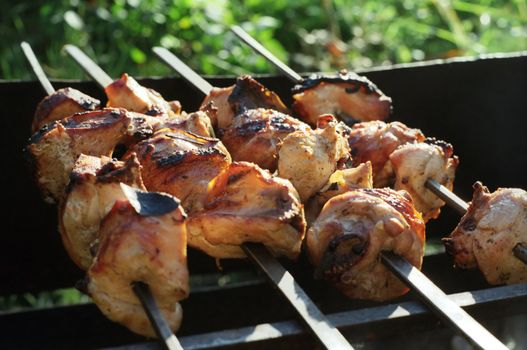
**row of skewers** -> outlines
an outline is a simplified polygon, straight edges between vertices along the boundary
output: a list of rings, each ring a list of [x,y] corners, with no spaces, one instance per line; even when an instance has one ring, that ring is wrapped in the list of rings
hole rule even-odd
[[[233,87],[210,90],[199,112],[189,114],[182,112],[179,103],[164,101],[159,94],[140,86],[133,78],[126,76],[107,86],[108,105],[115,108],[96,111],[97,102],[88,96],[62,91],[48,97],[37,108],[33,130],[39,129],[27,147],[34,161],[37,180],[47,200],[61,203],[61,233],[69,254],[78,265],[88,271],[87,289],[105,314],[124,323],[143,334],[149,327],[140,309],[126,307],[139,305],[129,287],[130,282],[139,280],[148,283],[161,306],[172,305],[187,294],[184,274],[176,274],[186,267],[181,258],[163,260],[158,251],[181,251],[186,230],[189,244],[217,258],[242,257],[241,242],[261,242],[277,256],[297,257],[307,227],[303,212],[305,206],[308,229],[306,247],[317,277],[326,279],[350,297],[385,301],[409,290],[380,263],[381,251],[394,251],[419,268],[424,254],[424,222],[437,216],[443,203],[424,187],[431,178],[451,189],[458,160],[453,155],[452,146],[436,140],[426,140],[421,132],[397,122],[387,123],[377,120],[388,118],[391,100],[366,79],[350,73],[314,78],[295,90],[293,110],[305,123],[289,116],[291,112],[277,96],[249,77],[239,78]],[[522,192],[489,194],[478,184],[480,201],[476,200],[447,245],[460,267],[474,266],[463,263],[463,256],[474,254],[471,245],[478,240],[478,224],[493,212],[494,203],[510,196],[514,199],[525,197]],[[141,236],[154,216],[161,228],[175,222],[180,228],[157,232],[155,237],[172,237],[170,250]],[[512,257],[511,264],[520,267],[508,275],[502,273],[496,278],[488,274],[490,283],[509,283],[525,281],[525,266],[512,256],[512,247],[506,251],[502,246],[500,251]],[[157,290],[160,276],[175,278],[165,292]],[[171,202],[155,215],[146,209],[161,201]],[[502,226],[488,228],[494,221],[488,219],[482,229],[491,234],[502,232]],[[320,115],[329,112],[348,121],[353,118],[358,123],[350,127],[329,115]],[[160,194],[148,195],[145,190],[170,193],[182,201]],[[171,309],[165,316],[175,315],[181,319],[180,311]],[[133,270],[144,271],[145,275],[121,274]],[[61,120],[82,108],[86,112]],[[156,254],[145,260],[147,247]],[[116,161],[102,156],[119,156],[125,161]],[[522,201],[507,201],[520,209]],[[521,222],[516,224],[518,234],[523,233]],[[373,189],[391,184],[395,189]],[[130,222],[137,222],[137,229],[130,229]],[[153,260],[159,266],[151,269]],[[189,216],[185,220],[182,207]],[[130,256],[129,251],[142,253]]]

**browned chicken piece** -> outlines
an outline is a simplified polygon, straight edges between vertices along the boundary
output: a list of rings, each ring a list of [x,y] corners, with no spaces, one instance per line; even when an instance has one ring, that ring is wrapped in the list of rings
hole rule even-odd
[[[223,130],[230,126],[234,117],[234,112],[229,104],[228,99],[234,88],[235,85],[223,88],[219,88],[215,87],[205,98],[201,104],[200,109],[207,109],[213,107],[217,109],[215,116],[210,116],[212,125],[215,130]]]
[[[56,91],[52,94],[44,98],[38,105],[35,112],[31,129],[32,133],[36,132],[45,125],[51,122],[65,118],[77,113],[88,111],[93,111],[100,108],[100,101],[85,94],[75,89],[67,87]]]
[[[303,80],[301,84],[294,87],[292,91],[294,101],[293,108],[295,112],[302,120],[311,125],[316,125],[319,116],[325,114],[332,114],[350,125],[358,121],[383,120],[387,119],[391,112],[391,98],[385,95],[367,78],[344,70],[333,76],[327,76],[313,75]]]
[[[196,134],[197,135],[207,137],[214,137],[215,135],[214,131],[212,127],[211,120],[206,112],[202,111],[199,111],[191,113],[182,112],[179,116],[168,119],[164,127],[171,129],[179,129]]]
[[[453,146],[445,142],[432,139],[427,139],[422,143],[410,143],[400,146],[390,155],[390,159],[396,178],[394,189],[399,190],[405,190],[411,194],[416,209],[422,213],[425,222],[438,217],[440,213],[440,209],[445,203],[431,191],[426,188],[425,184],[428,179],[433,179],[450,190],[452,190],[456,169],[459,163],[458,157],[453,155]]]
[[[136,153],[143,168],[142,173],[144,184],[149,191],[154,191],[170,193],[180,199],[185,210],[190,213],[201,208],[208,184],[215,177],[231,163],[231,156],[223,144],[218,139],[199,136],[179,129],[161,129],[155,133],[153,137],[139,143],[130,150]]]
[[[369,161],[354,168],[336,170],[330,177],[328,181],[308,202],[305,207],[306,217],[309,226],[317,218],[326,202],[333,197],[355,189],[364,188],[373,188],[373,180],[371,163]]]
[[[387,188],[383,189],[357,189],[332,198],[325,204],[320,215],[307,232],[307,246],[309,258],[316,268],[315,277],[325,279],[349,298],[379,301],[383,301],[403,295],[408,291],[407,287],[381,263],[379,255],[382,251],[391,251],[405,258],[417,268],[421,268],[425,239],[425,225],[419,213],[414,209],[410,196],[403,191],[399,192]]]
[[[348,128],[349,134],[349,144],[351,151],[354,167],[369,160],[372,164],[373,176],[373,183],[374,187],[384,187],[393,185],[395,175],[390,160],[390,155],[401,145],[412,142],[423,142],[426,138],[419,129],[412,129],[399,122],[386,123],[381,121],[370,121],[372,122],[356,123],[352,128]]]
[[[199,249],[216,258],[243,258],[245,254],[240,247],[243,242],[263,243],[275,256],[285,256],[292,259],[296,258],[299,254],[306,227],[302,205],[299,200],[297,193],[289,181],[273,176],[266,170],[262,169],[255,164],[243,162],[235,162],[216,177],[209,185],[203,210],[191,215],[188,223],[189,237],[189,245]]]
[[[161,311],[173,331],[179,328],[182,317],[182,310],[178,301],[187,297],[189,293],[188,273],[186,254],[186,244],[187,236],[185,214],[177,199],[169,195],[156,193],[137,192],[136,197],[117,201],[101,224],[99,235],[100,241],[96,257],[88,272],[86,290],[103,314],[112,320],[122,324],[134,332],[146,336],[155,337],[155,333],[141,304],[132,289],[132,282],[142,282],[147,284]]]
[[[330,116],[322,116],[322,120],[330,118],[332,122],[321,122],[325,127],[313,130],[308,127],[291,133],[285,137],[279,147],[278,156],[278,176],[290,180],[293,185],[297,190],[303,203],[323,187],[328,181],[331,175],[339,166],[350,158],[348,142],[339,131],[338,124],[334,118]]]
[[[221,138],[227,148],[235,161],[245,161],[252,162],[263,168],[273,171],[277,168],[278,162],[277,156],[278,146],[286,136],[296,131],[307,132],[311,130],[308,125],[294,118],[275,110],[259,108],[248,110],[236,116],[233,123],[223,134]]]
[[[81,269],[86,270],[92,265],[93,255],[90,251],[92,244],[97,238],[101,221],[111,209],[115,201],[127,199],[119,186],[121,182],[137,188],[145,189],[140,174],[140,165],[136,157],[132,156],[125,162],[117,161],[107,157],[99,157],[80,155],[75,164],[70,177],[70,182],[67,188],[65,197],[59,208],[59,228],[65,248],[72,259]]]
[[[69,176],[77,159],[80,154],[111,157],[116,148],[127,147],[152,135],[155,128],[161,123],[162,119],[131,112],[121,109],[108,108],[100,111],[82,113],[47,125],[32,136],[26,149],[26,153],[33,169],[37,183],[41,190],[45,201],[49,203],[59,202],[69,181]]]
[[[106,95],[108,96],[108,107],[117,107],[124,108],[130,111],[141,113],[152,116],[174,116],[181,113],[181,104],[177,101],[167,102],[159,93],[152,89],[146,88],[142,86],[133,78],[124,73],[120,79],[116,80],[105,88]]]
[[[284,114],[290,114],[289,110],[281,100],[278,95],[265,87],[250,76],[246,75],[238,78],[232,92],[228,97],[228,101],[236,115],[242,113],[247,110],[261,108],[275,110]]]
[[[447,253],[453,256],[456,267],[467,269],[479,267],[489,284],[510,284],[527,282],[527,266],[513,255],[513,249],[519,243],[527,245],[527,192],[521,189],[507,188],[501,188],[491,194],[487,188],[478,182],[474,186],[473,198],[466,213],[449,237],[444,239]]]

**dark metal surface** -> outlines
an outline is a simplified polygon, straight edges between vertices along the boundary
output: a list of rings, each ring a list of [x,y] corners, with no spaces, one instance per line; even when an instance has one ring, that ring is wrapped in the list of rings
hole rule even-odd
[[[213,88],[213,86],[194,71],[183,62],[175,55],[167,49],[162,47],[153,47],[153,52],[166,64],[183,77],[195,88],[205,95],[209,94]]]
[[[247,255],[259,268],[288,301],[311,331],[327,349],[353,349],[344,337],[318,308],[295,280],[291,274],[276,260],[262,244],[246,243],[241,246]]]
[[[427,188],[444,201],[447,205],[455,210],[462,215],[464,215],[468,209],[468,204],[448,189],[433,179],[428,179],[425,183],[425,187]]]
[[[95,82],[103,89],[113,82],[113,79],[102,69],[89,57],[81,50],[77,46],[68,44],[64,46],[64,50],[72,57]]]
[[[523,263],[527,264],[527,247],[521,243],[519,243],[513,248],[513,252],[515,256],[515,257],[522,261]]]
[[[140,301],[160,341],[162,341],[167,350],[183,350],[183,348],[176,337],[173,333],[164,317],[161,313],[153,296],[148,285],[141,282],[134,282],[132,285],[132,289]]]
[[[32,70],[45,91],[48,96],[55,92],[55,90],[48,79],[43,70],[30,45],[26,42],[22,42],[21,47],[23,51],[25,56],[29,62]]]
[[[235,34],[254,50],[264,57],[280,70],[287,77],[294,83],[298,83],[302,82],[303,78],[297,73],[285,64],[275,56],[268,50],[246,32],[240,26],[235,25],[231,27],[231,31]]]
[[[414,290],[419,294],[421,300],[431,307],[433,311],[443,319],[448,324],[453,326],[468,340],[474,345],[481,349],[495,350],[508,348],[504,345],[486,329],[455,303],[440,289],[433,283],[420,271],[404,259],[392,252],[382,252],[381,259],[388,268]]]

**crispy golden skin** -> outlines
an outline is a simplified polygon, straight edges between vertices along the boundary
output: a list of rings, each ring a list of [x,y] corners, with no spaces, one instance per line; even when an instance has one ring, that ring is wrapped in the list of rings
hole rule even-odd
[[[136,80],[124,73],[121,78],[108,85],[105,90],[108,100],[107,106],[124,108],[130,111],[141,113],[152,116],[161,116],[159,115],[175,116],[181,112],[181,106],[178,101],[166,102],[159,93],[152,89],[145,88],[139,84]]]
[[[391,99],[385,95],[367,78],[351,72],[342,71],[334,76],[325,76],[313,75],[293,88],[294,110],[300,119],[311,125],[316,125],[319,116],[325,114],[332,114],[350,125],[358,121],[383,120],[387,119],[391,112]]]
[[[444,239],[447,253],[453,256],[456,267],[466,269],[479,267],[489,284],[510,284],[527,282],[527,266],[513,255],[513,248],[519,243],[527,245],[527,192],[521,189],[501,188],[492,193],[479,182],[474,185],[473,198],[466,213],[449,237]]]
[[[390,160],[396,179],[393,189],[400,190],[405,190],[411,194],[416,209],[422,213],[425,222],[438,217],[440,213],[440,209],[445,203],[424,186],[428,179],[433,179],[452,191],[456,168],[459,163],[459,159],[453,155],[453,148],[450,144],[432,139],[427,139],[426,142],[418,143],[408,143],[397,148],[390,156]]]
[[[80,154],[111,157],[117,146],[127,147],[153,134],[153,130],[158,127],[162,119],[131,112],[121,109],[108,108],[101,111],[88,112],[75,115],[48,125],[37,132],[30,140],[26,149],[26,153],[30,161],[38,185],[46,202],[53,203],[59,202],[69,181],[69,176],[75,162]]]
[[[208,183],[223,170],[227,168],[231,162],[230,154],[220,140],[200,136],[178,129],[161,129],[150,138],[137,144],[131,151],[136,153],[143,168],[142,173],[144,184],[148,190],[170,193],[180,199],[185,210],[190,213],[202,207]]]
[[[236,116],[230,127],[225,130],[221,138],[227,148],[235,161],[246,161],[255,163],[261,167],[272,171],[276,170],[278,161],[277,156],[278,146],[282,140],[288,135],[296,131],[300,130],[308,132],[310,129],[308,125],[296,119],[275,110],[259,108],[247,110]]]
[[[349,143],[353,160],[355,166],[368,161],[372,163],[374,187],[383,187],[393,185],[395,175],[390,160],[390,155],[401,145],[412,142],[422,142],[425,138],[419,129],[412,129],[399,122],[386,123],[381,121],[373,121],[354,124],[349,131]]]
[[[99,157],[80,155],[75,164],[70,177],[71,179],[65,196],[59,208],[59,228],[64,245],[70,257],[82,270],[87,270],[92,263],[93,257],[90,251],[90,247],[97,237],[101,220],[105,217],[116,201],[126,199],[120,187],[121,182],[137,188],[145,189],[140,174],[140,166],[136,157],[132,156],[125,162],[113,160],[107,157]]]
[[[100,108],[100,101],[85,94],[75,89],[67,87],[56,91],[52,94],[46,97],[37,105],[31,129],[32,134],[36,132],[42,127],[47,124],[54,121],[63,119],[77,113],[89,111],[93,111]]]
[[[234,85],[229,87],[223,88],[219,88],[215,87],[205,98],[201,104],[200,109],[211,108],[212,105],[218,111],[212,116],[208,115],[211,117],[211,123],[213,127],[216,131],[225,129],[229,127],[232,123],[234,116],[234,112],[229,103],[228,99],[234,88]]]
[[[354,168],[336,170],[330,177],[328,181],[308,202],[305,207],[306,217],[309,226],[317,218],[326,202],[333,197],[355,189],[364,188],[373,188],[373,179],[371,163],[369,161]]]
[[[285,137],[280,145],[278,153],[278,176],[290,180],[299,193],[302,202],[306,201],[324,186],[333,172],[338,168],[339,164],[348,160],[350,156],[347,141],[341,134],[336,120],[330,116],[323,116],[320,124],[325,127],[314,130],[306,128],[291,133]],[[329,118],[331,122],[325,120]]]
[[[413,265],[420,269],[424,253],[425,233],[425,225],[420,215],[413,207],[410,196],[403,191],[399,192],[387,188],[383,189],[361,189],[348,192],[332,198],[326,203],[319,216],[307,232],[307,246],[309,258],[316,268],[315,277],[324,278],[350,298],[383,301],[403,295],[408,291],[407,287],[380,262],[379,254],[383,251],[391,251],[405,258]]]
[[[157,304],[174,332],[178,329],[182,319],[182,311],[178,301],[188,296],[189,290],[186,254],[186,237],[185,214],[181,206],[177,206],[177,200],[170,196],[176,205],[170,206],[161,212],[153,213],[138,211],[128,200],[117,201],[100,225],[100,242],[96,257],[88,272],[87,291],[103,314],[112,320],[120,323],[139,334],[151,337],[155,335],[145,312],[131,287],[132,282],[142,282],[148,284]],[[153,197],[151,202],[160,200]],[[146,194],[150,196],[160,194]]]
[[[306,227],[303,210],[296,191],[289,181],[273,176],[266,170],[261,169],[255,164],[243,162],[235,162],[216,177],[209,185],[203,209],[191,215],[188,223],[189,235],[189,245],[199,249],[216,258],[243,258],[245,254],[240,247],[241,243],[250,242],[262,243],[276,256],[285,256],[292,259],[298,257]]]

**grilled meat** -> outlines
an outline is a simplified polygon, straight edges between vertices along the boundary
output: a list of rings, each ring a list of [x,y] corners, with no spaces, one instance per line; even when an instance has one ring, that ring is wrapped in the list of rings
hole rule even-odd
[[[85,112],[47,125],[32,136],[26,149],[26,153],[30,160],[38,184],[46,202],[53,203],[59,202],[69,181],[69,176],[77,159],[80,154],[111,157],[115,149],[121,147],[127,147],[139,141],[152,135],[154,129],[161,123],[162,119],[131,112],[121,109],[108,108],[101,111]]]
[[[410,196],[403,191],[399,192],[387,188],[383,189],[361,189],[350,191],[332,198],[325,204],[320,215],[307,232],[307,246],[309,258],[316,268],[315,277],[326,279],[347,296],[352,298],[382,301],[400,296],[409,291],[407,287],[380,262],[379,254],[383,251],[391,251],[405,258],[413,265],[420,269],[424,252],[425,226],[420,214],[414,209]]]
[[[124,108],[130,111],[137,112],[152,116],[174,116],[181,113],[181,106],[178,101],[166,102],[159,93],[151,89],[146,88],[140,85],[136,80],[124,73],[121,78],[106,87],[105,91],[108,97],[108,107],[116,107]]]
[[[349,136],[349,143],[353,160],[355,166],[368,161],[372,162],[373,178],[373,183],[374,187],[380,187],[391,186],[394,181],[394,174],[391,163],[389,160],[392,153],[401,145],[412,142],[423,142],[425,138],[419,129],[412,129],[399,122],[386,123],[381,121],[372,121],[370,122],[358,123],[347,129]]]
[[[313,130],[308,127],[290,133],[283,140],[279,147],[278,156],[278,176],[290,180],[299,193],[302,202],[306,201],[326,184],[331,174],[338,168],[339,164],[346,162],[349,158],[349,148],[346,140],[339,131],[338,125],[333,117],[329,116],[322,116],[320,124],[325,127]],[[332,120],[328,123],[326,119]]]
[[[396,181],[393,187],[397,190],[405,190],[411,194],[416,209],[422,213],[424,221],[439,217],[440,209],[445,203],[429,190],[425,186],[426,180],[431,179],[435,180],[450,190],[452,190],[456,169],[460,160],[455,156],[453,156],[453,148],[450,144],[432,139],[428,139],[422,143],[408,143],[397,148],[390,156],[390,161],[396,177]]]
[[[203,137],[178,129],[161,129],[150,138],[139,143],[131,148],[131,152],[135,152],[143,168],[142,173],[144,184],[149,191],[156,191],[169,193],[180,199],[184,208],[190,213],[202,207],[208,183],[231,163],[231,158],[228,151],[218,139]]]
[[[189,113],[183,112],[176,117],[168,119],[166,123],[164,124],[164,128],[175,129],[180,129],[200,136],[209,137],[214,137],[215,135],[209,116],[209,114],[203,111],[195,111],[197,112]]]
[[[466,269],[479,267],[489,284],[510,284],[527,282],[527,268],[525,264],[513,256],[513,249],[518,243],[527,244],[527,192],[521,189],[501,188],[491,194],[487,188],[478,182],[474,186],[473,198],[466,213],[449,237],[444,239],[447,253],[453,256],[456,267]]]
[[[97,238],[101,221],[110,210],[116,201],[126,199],[121,189],[120,182],[139,188],[144,189],[140,173],[140,166],[136,157],[132,156],[125,162],[113,160],[107,157],[99,157],[80,155],[75,164],[70,176],[71,180],[68,186],[65,197],[60,206],[59,213],[59,228],[65,248],[72,259],[81,269],[86,270],[90,267],[93,259],[90,249]]]
[[[288,135],[296,131],[306,131],[310,130],[308,125],[296,119],[275,110],[259,108],[247,110],[235,117],[233,123],[226,129],[221,137],[222,141],[230,152],[234,161],[245,161],[252,162],[263,168],[273,171],[277,168],[277,153],[279,143]]]
[[[238,78],[232,91],[228,98],[228,101],[235,115],[240,114],[248,110],[261,108],[274,110],[286,114],[290,114],[289,110],[281,100],[278,95],[268,89],[248,75]]]
[[[145,312],[131,288],[132,282],[142,282],[148,284],[157,304],[173,331],[178,330],[182,316],[182,310],[178,301],[188,296],[189,290],[186,254],[186,238],[185,213],[174,197],[164,194],[141,192],[137,191],[134,198],[128,193],[128,199],[117,201],[102,222],[99,233],[100,241],[96,257],[88,272],[87,291],[103,314],[112,320],[120,323],[137,333],[151,337],[155,335]],[[133,192],[125,187],[124,192]]]
[[[382,120],[387,119],[391,112],[391,98],[386,96],[370,81],[366,77],[360,76],[352,72],[342,71],[334,76],[326,76],[314,75],[302,81],[301,85],[297,85],[292,89],[294,102],[293,107],[294,111],[302,120],[311,125],[316,125],[319,116],[330,113],[350,125],[358,121]]]
[[[93,111],[100,108],[100,101],[85,94],[75,89],[67,87],[56,91],[52,94],[44,98],[38,105],[36,109],[31,129],[32,134],[36,132],[45,125],[54,121],[63,119],[77,113],[89,111]]]
[[[234,117],[234,112],[229,104],[228,99],[234,88],[234,85],[229,87],[223,88],[214,88],[205,98],[202,103],[200,109],[211,108],[212,105],[217,111],[214,117],[211,117],[211,121],[212,125],[215,130],[223,130],[230,126]]]
[[[239,245],[245,242],[263,243],[274,255],[296,258],[299,254],[306,227],[303,210],[296,191],[289,181],[273,176],[266,170],[262,169],[255,164],[243,162],[235,162],[219,174],[209,185],[206,193],[205,204],[202,210],[191,215],[188,223],[189,237],[189,245],[199,249],[216,258],[239,258],[246,257]]]

